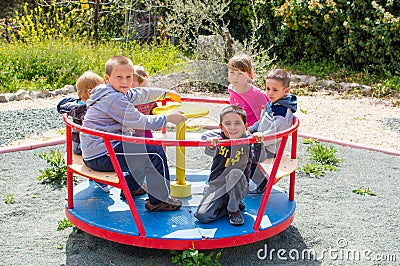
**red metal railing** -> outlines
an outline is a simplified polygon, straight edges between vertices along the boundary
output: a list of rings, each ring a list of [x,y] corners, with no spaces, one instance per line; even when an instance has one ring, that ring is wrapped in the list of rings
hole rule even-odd
[[[109,133],[92,129],[85,128],[72,122],[65,113],[63,120],[66,125],[66,139],[67,161],[68,209],[73,208],[73,176],[74,170],[69,167],[72,163],[72,128],[83,133],[92,135],[103,138],[105,144],[116,173],[119,179],[119,184],[112,185],[120,188],[125,192],[130,192],[124,177],[116,156],[111,144],[111,140],[141,144],[169,146],[203,147],[211,145],[205,140],[177,140],[155,139],[137,137],[114,134]],[[272,168],[269,179],[273,182],[268,182],[263,196],[253,228],[256,232],[260,230],[260,224],[265,211],[275,178],[283,153],[289,137],[291,134],[291,158],[296,160],[297,146],[297,136],[299,124],[299,120],[294,117],[293,125],[289,129],[266,136],[263,140],[282,139],[275,159]],[[138,228],[140,236],[145,236],[146,234],[143,224],[138,213],[132,197],[130,193],[125,193],[126,198],[135,222]],[[251,135],[250,137],[241,139],[233,139],[221,140],[218,146],[231,146],[247,144],[251,144],[256,141]],[[185,102],[199,102],[221,104],[229,104],[227,100],[192,98],[181,98]],[[295,171],[290,174],[289,200],[294,201],[295,181]]]

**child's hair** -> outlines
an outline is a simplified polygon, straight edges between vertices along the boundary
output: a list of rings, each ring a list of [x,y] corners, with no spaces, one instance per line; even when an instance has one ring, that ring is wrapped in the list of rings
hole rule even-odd
[[[277,69],[273,69],[267,74],[266,79],[272,79],[281,81],[284,88],[288,88],[290,83],[290,77],[286,71],[285,70],[276,68]]]
[[[239,115],[242,119],[244,124],[246,124],[246,113],[242,107],[235,105],[231,105],[222,109],[221,113],[220,114],[220,123],[221,125],[223,121],[223,117],[227,114],[230,113],[234,113]]]
[[[146,82],[149,77],[149,76],[144,67],[140,65],[134,65],[134,79],[135,77],[140,85],[141,85]]]
[[[89,97],[89,90],[90,90],[101,84],[104,84],[104,80],[102,77],[95,73],[91,71],[86,71],[78,78],[76,83],[77,93],[80,100],[86,101]]]
[[[249,55],[243,54],[239,54],[241,55],[236,55],[231,58],[228,63],[228,69],[238,70],[243,72],[248,73],[251,79],[255,79],[252,64],[252,60]]]
[[[133,68],[133,64],[132,61],[128,58],[124,56],[114,56],[107,61],[105,65],[105,74],[110,75],[116,66],[127,65],[131,65]]]

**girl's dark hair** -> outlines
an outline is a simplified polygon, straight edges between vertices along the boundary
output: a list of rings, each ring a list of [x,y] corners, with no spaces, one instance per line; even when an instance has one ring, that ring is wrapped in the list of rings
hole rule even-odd
[[[222,124],[223,117],[227,114],[230,113],[234,113],[239,115],[242,119],[245,125],[246,123],[246,114],[243,108],[239,106],[235,105],[231,105],[222,109],[221,113],[220,114],[220,124]]]

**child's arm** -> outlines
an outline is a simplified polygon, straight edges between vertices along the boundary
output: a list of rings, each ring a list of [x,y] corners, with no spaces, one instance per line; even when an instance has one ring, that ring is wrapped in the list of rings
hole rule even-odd
[[[155,101],[159,99],[171,98],[173,100],[179,102],[181,102],[181,96],[177,93],[175,91],[158,88],[143,87],[137,88],[131,88],[125,95],[129,102],[133,104],[141,104],[150,102]]]
[[[201,139],[203,140],[207,140],[212,146],[205,147],[205,154],[213,157],[215,155],[217,148],[216,150],[216,145],[219,143],[220,135],[218,131],[214,130],[209,130],[202,134]]]
[[[205,147],[205,154],[213,157],[216,154],[217,148],[216,148],[219,142],[220,138],[212,137],[213,138],[209,138],[205,139],[210,143],[211,146]]]

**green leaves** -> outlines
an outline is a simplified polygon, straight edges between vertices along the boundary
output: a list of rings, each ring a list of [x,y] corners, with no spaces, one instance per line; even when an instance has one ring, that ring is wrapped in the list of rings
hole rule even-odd
[[[171,254],[175,256],[172,257],[172,261],[175,265],[184,266],[201,266],[206,265],[211,266],[211,265],[215,266],[219,266],[221,265],[218,261],[221,256],[221,252],[219,252],[214,256],[214,252],[212,252],[208,255],[207,255],[193,248],[191,249],[182,251],[182,253],[181,253],[177,251],[171,250]]]
[[[369,189],[371,188],[366,187],[368,188],[363,188],[353,189],[352,191],[353,193],[365,196],[365,195],[376,196],[376,193],[373,191]]]
[[[6,194],[5,197],[4,202],[7,204],[14,204],[15,202],[15,200],[14,193],[8,193],[10,194]]]
[[[313,175],[316,177],[324,176],[326,171],[338,171],[338,165],[342,160],[336,156],[337,150],[333,146],[329,145],[324,145],[313,139],[304,139],[303,142],[305,144],[309,144],[306,150],[309,158],[312,162],[306,164],[302,167],[300,167],[300,170],[304,171],[306,174]]]
[[[41,154],[35,154],[46,161],[49,165],[49,167],[45,169],[38,171],[42,174],[37,178],[42,184],[49,183],[47,184],[65,185],[67,180],[66,173],[66,166],[63,158],[60,152],[61,151],[58,151],[50,150],[49,154],[45,153],[45,152]]]

